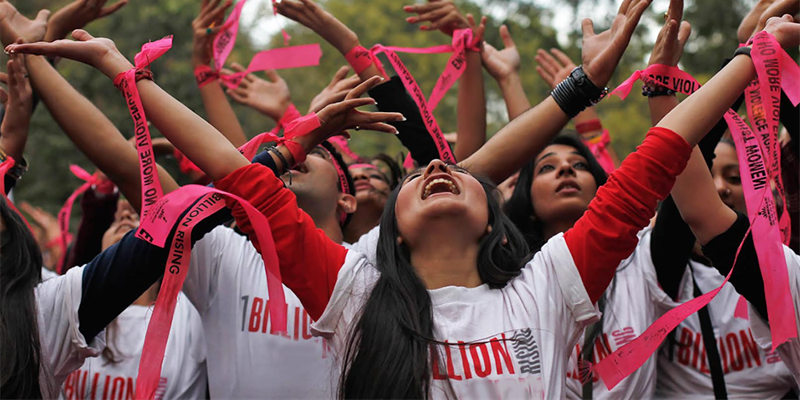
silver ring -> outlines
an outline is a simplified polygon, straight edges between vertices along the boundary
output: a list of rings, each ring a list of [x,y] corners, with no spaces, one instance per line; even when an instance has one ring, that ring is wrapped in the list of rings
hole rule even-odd
[[[360,130],[360,126],[356,125],[354,129],[356,130],[354,131],[358,131]]]

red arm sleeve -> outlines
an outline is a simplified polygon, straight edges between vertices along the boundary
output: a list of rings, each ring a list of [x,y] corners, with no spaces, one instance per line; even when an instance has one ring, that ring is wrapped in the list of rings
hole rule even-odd
[[[620,262],[631,254],[638,243],[637,233],[648,224],[654,213],[658,201],[666,197],[673,187],[676,176],[682,172],[688,162],[692,149],[684,139],[670,130],[656,127],[651,129],[646,138],[636,151],[628,156],[619,168],[611,174],[606,184],[599,188],[587,211],[564,236],[566,242],[590,298],[594,302],[600,298],[612,279]]]
[[[334,288],[339,270],[344,263],[347,250],[327,237],[322,230],[317,229],[311,218],[297,206],[295,195],[283,186],[283,182],[275,176],[271,169],[259,164],[252,164],[235,171],[223,179],[215,182],[215,187],[246,199],[268,219],[278,255],[283,283],[296,294],[311,317],[315,320],[321,316],[326,307]],[[248,234],[256,249],[260,251],[260,245],[242,205],[227,203],[240,229]]]

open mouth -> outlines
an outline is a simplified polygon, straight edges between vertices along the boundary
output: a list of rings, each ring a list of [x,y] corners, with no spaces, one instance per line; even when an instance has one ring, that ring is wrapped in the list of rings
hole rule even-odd
[[[453,179],[446,175],[440,175],[440,176],[432,179],[430,178],[425,187],[421,198],[424,200],[433,195],[438,194],[453,194],[457,195],[460,194],[460,190]]]
[[[556,189],[556,193],[565,192],[577,192],[581,190],[580,186],[576,183],[573,181],[569,180],[569,181],[562,182]]]

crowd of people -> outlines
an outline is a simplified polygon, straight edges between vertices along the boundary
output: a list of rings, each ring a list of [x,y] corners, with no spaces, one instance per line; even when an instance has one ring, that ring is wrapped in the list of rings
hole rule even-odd
[[[241,9],[230,0],[203,0],[193,25],[192,61],[205,119],[161,89],[147,66],[167,50],[171,39],[150,43],[132,63],[118,51],[111,39],[94,37],[82,27],[123,8],[127,1],[77,0],[52,14],[45,10],[29,20],[8,0],[0,2],[0,38],[8,55],[0,135],[0,170],[4,174],[0,210],[0,398],[127,399],[517,398],[624,399],[661,398],[797,398],[800,381],[800,340],[797,336],[800,297],[800,186],[797,161],[800,156],[800,69],[781,50],[800,47],[800,1],[759,0],[739,26],[739,43],[716,75],[701,86],[676,84],[679,62],[692,28],[683,18],[683,0],[671,0],[641,82],[653,123],[637,150],[620,161],[594,106],[608,95],[611,77],[651,0],[623,0],[609,30],[596,34],[590,19],[583,20],[580,65],[558,49],[538,50],[536,70],[553,92],[532,107],[519,78],[520,56],[507,27],[501,26],[502,50],[483,41],[486,20],[463,14],[452,1],[436,0],[405,6],[409,23],[453,37],[448,68],[436,88],[445,90],[457,79],[457,131],[444,136],[432,115],[438,99],[425,97],[391,48],[364,48],[356,33],[312,0],[284,0],[273,3],[276,12],[314,31],[347,61],[302,114],[291,101],[290,86],[272,69],[262,78],[238,63],[224,67],[224,47]],[[34,108],[45,108],[70,140],[97,168],[57,217],[25,202],[14,205],[12,189],[25,184],[25,145]],[[136,133],[130,140],[56,69],[59,58],[89,64],[119,87],[131,113]],[[385,154],[359,155],[349,148],[362,129],[394,134],[408,151],[406,160]],[[500,85],[510,122],[488,140],[483,69]],[[275,122],[275,130],[261,135],[243,131],[229,100],[254,109]],[[156,161],[173,156],[194,184],[181,187]],[[81,221],[73,235],[68,231],[69,211],[74,200],[81,204]],[[165,137],[150,139],[148,124]],[[747,112],[750,126],[737,114]]]

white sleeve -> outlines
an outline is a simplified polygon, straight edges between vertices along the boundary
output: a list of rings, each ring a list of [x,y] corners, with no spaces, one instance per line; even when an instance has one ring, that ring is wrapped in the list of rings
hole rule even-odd
[[[332,339],[335,347],[337,343],[336,337],[342,338],[346,333],[347,328],[360,312],[367,300],[380,274],[375,267],[367,262],[363,254],[351,250],[347,252],[344,264],[338,273],[337,281],[330,299],[321,317],[311,325],[312,334]]]
[[[360,237],[357,242],[351,245],[350,249],[362,254],[366,257],[368,264],[377,265],[377,247],[380,234],[380,225],[378,225],[365,234]]]
[[[183,291],[197,310],[201,314],[209,308],[212,299],[216,294],[218,288],[220,265],[223,258],[223,250],[227,235],[233,233],[231,229],[222,226],[214,229],[208,233],[200,240],[195,243],[192,249],[190,265],[183,287]]]
[[[783,248],[786,261],[790,288],[795,309],[796,320],[800,323],[800,315],[797,310],[800,310],[800,257],[796,254],[788,247],[784,245]],[[787,342],[780,345],[777,350],[779,355],[794,377],[797,384],[800,385],[800,339],[791,339]],[[751,331],[756,342],[760,347],[766,350],[771,349],[772,345],[771,334],[769,326],[760,316],[754,307],[748,302]],[[798,329],[800,332],[800,326],[799,324]]]
[[[526,292],[539,302],[544,298],[551,298],[555,304],[556,309],[552,310],[562,323],[566,321],[573,321],[570,328],[572,333],[580,332],[583,327],[598,320],[600,315],[592,303],[584,286],[582,280],[562,234],[559,233],[548,241],[527,265],[522,270],[521,275],[513,279],[510,283],[512,290],[519,292]]]
[[[85,338],[80,331],[78,313],[82,296],[82,282],[84,266],[69,269],[65,275],[50,279],[38,285],[35,290],[41,347],[56,381],[60,385],[69,374],[84,364],[85,358],[98,356],[105,347],[105,330],[97,335],[91,343],[87,343]]]

